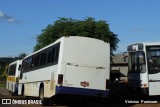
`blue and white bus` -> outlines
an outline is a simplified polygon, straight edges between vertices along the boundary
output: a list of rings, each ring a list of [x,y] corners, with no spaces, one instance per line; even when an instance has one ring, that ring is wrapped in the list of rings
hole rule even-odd
[[[74,36],[69,37],[63,37],[59,39],[53,43],[27,56],[23,59],[22,64],[22,72],[20,77],[19,86],[19,90],[18,94],[20,95],[29,96],[40,97],[43,103],[47,103],[47,98],[51,98],[52,96],[61,94],[70,95],[68,94],[75,95],[98,96],[107,96],[109,90],[108,88],[110,76],[110,44],[103,41],[91,38]]]

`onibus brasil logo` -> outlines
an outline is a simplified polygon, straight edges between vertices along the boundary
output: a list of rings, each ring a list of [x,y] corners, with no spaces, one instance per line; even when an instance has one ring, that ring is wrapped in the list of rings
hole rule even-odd
[[[42,104],[41,100],[26,100],[12,99],[2,99],[2,104]]]

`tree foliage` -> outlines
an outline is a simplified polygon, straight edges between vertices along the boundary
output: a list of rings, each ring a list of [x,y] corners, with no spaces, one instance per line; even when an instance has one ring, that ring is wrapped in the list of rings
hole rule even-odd
[[[10,63],[17,60],[22,59],[26,56],[28,55],[26,53],[22,53],[20,54],[16,57],[12,58],[9,60],[4,61],[2,65],[1,63],[0,70],[0,81],[2,81],[6,80],[7,76],[7,71],[9,67],[9,63]]]
[[[109,25],[107,22],[107,21],[102,20],[96,21],[94,18],[88,17],[86,19],[82,20],[77,20],[70,18],[59,18],[54,24],[50,24],[44,29],[43,29],[41,34],[37,36],[37,43],[35,47],[34,46],[34,51],[36,51],[53,42],[63,36],[82,36],[99,39],[110,43],[111,55],[113,54],[113,50],[114,52],[118,47],[117,45],[119,41],[118,37],[116,36],[119,36],[110,31]]]
[[[17,58],[18,59],[22,59],[28,55],[25,53],[20,53]]]
[[[0,75],[0,81],[5,81],[7,77],[7,75],[8,65],[4,66],[4,65],[0,67],[1,74]]]

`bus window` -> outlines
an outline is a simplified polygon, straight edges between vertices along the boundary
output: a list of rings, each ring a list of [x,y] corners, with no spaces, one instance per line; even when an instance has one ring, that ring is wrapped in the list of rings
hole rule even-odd
[[[27,69],[27,59],[25,59],[22,63],[22,69],[23,67],[22,71],[26,71]]]
[[[41,54],[40,61],[40,65],[45,65],[46,63],[46,52],[42,52]]]
[[[55,47],[53,47],[52,50],[52,59],[51,59],[53,63],[55,59]]]
[[[8,75],[15,75],[16,69],[16,64],[12,65],[11,65],[9,69]]]
[[[40,54],[37,54],[35,57],[34,63],[35,67],[38,67],[39,65]]]
[[[132,53],[128,53],[130,54],[129,57],[129,71],[132,72],[139,72],[144,73],[146,71],[145,66],[146,68],[145,63],[145,61],[144,52],[130,52]]]
[[[52,61],[51,62],[52,51],[50,50],[48,50],[47,59],[47,63],[51,63]]]
[[[32,66],[33,62],[33,58],[31,57],[29,57],[27,61],[28,66],[28,70],[29,69],[33,68],[33,64]]]
[[[59,51],[60,45],[59,43],[56,47],[55,60],[56,65],[58,63],[59,55]]]
[[[148,66],[148,70],[149,74],[152,74],[160,72],[160,50],[149,50],[147,47],[147,54]]]

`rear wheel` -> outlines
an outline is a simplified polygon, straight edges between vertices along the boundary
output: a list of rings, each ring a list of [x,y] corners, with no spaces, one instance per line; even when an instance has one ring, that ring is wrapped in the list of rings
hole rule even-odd
[[[24,86],[23,84],[21,92],[21,96],[24,96]]]
[[[45,106],[49,105],[49,101],[48,98],[44,98],[44,89],[45,88],[41,87],[39,93],[39,97],[41,101],[43,106]]]

